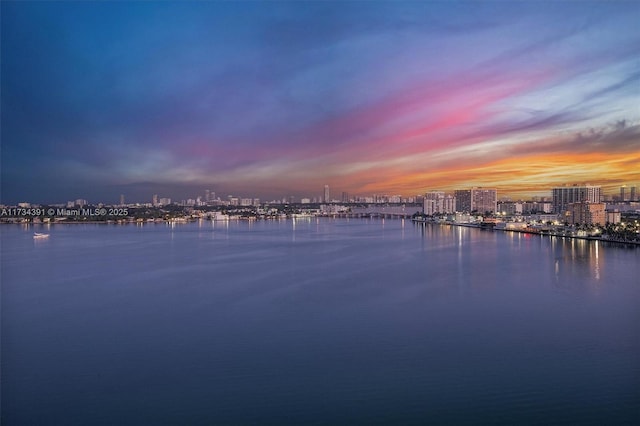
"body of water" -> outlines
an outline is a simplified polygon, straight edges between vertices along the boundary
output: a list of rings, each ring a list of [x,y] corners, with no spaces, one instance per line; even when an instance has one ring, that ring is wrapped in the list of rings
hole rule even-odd
[[[599,242],[543,237],[437,225],[417,225],[405,220],[316,219],[114,226],[107,225],[1,226],[2,425],[31,425],[440,424],[640,424],[640,249]],[[33,239],[33,231],[49,233],[49,239]]]

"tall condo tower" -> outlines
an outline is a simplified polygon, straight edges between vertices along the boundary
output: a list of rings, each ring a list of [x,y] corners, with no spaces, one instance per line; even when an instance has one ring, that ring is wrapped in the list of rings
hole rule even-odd
[[[423,213],[427,215],[432,215],[440,213],[444,213],[444,203],[445,193],[442,191],[431,191],[426,193],[423,203]]]
[[[456,211],[461,212],[477,212],[483,214],[489,212],[494,214],[497,210],[497,190],[494,188],[484,188],[480,187],[467,190],[458,190],[454,191],[456,204],[455,207]]]
[[[620,189],[620,201],[637,201],[637,196],[636,192],[637,190],[635,186],[628,187],[624,184]]]
[[[601,187],[586,184],[581,186],[576,185],[557,187],[552,189],[552,194],[553,212],[557,214],[564,214],[568,209],[568,205],[572,203],[580,203],[584,202],[595,203],[599,203],[601,195]]]

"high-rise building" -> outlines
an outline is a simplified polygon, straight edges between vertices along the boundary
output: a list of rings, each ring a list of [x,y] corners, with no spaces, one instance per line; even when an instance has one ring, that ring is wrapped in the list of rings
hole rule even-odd
[[[456,208],[456,200],[452,195],[447,195],[442,191],[430,191],[425,194],[423,202],[423,212],[427,215],[455,213]]]
[[[468,190],[456,190],[455,193],[456,212],[477,212],[481,214],[488,213],[495,213],[497,210],[497,190],[492,188],[483,188],[479,187]]]
[[[342,203],[348,203],[349,201],[349,196],[347,192],[342,192],[342,196],[341,199]]]
[[[471,211],[476,211],[481,214],[488,213],[495,213],[497,210],[497,189],[479,188],[473,188],[471,191],[472,203],[471,207],[472,207]]]
[[[121,194],[120,196],[120,200],[119,204],[120,206],[124,206],[125,204],[125,198],[124,194]]]
[[[578,202],[568,204],[566,217],[568,222],[574,224],[596,224],[605,225],[607,218],[604,203]]]
[[[152,198],[152,204],[153,206],[157,206],[158,204],[158,195],[156,194],[154,194]]]
[[[432,191],[425,194],[425,197],[423,203],[423,213],[426,215],[431,215],[439,213],[441,204],[439,201],[444,198],[444,192],[440,191]]]
[[[452,195],[445,195],[444,201],[443,204],[443,212],[447,214],[455,213],[456,211],[456,200],[454,196]]]
[[[626,185],[624,185],[620,187],[620,201],[628,201],[629,199],[629,194],[628,194]]]
[[[637,187],[633,186],[631,187],[630,188],[630,195],[629,197],[630,201],[638,201],[637,195],[636,188]]]
[[[329,185],[324,185],[324,194],[323,201],[326,203],[330,202],[330,198]]]
[[[600,203],[601,187],[589,185],[585,185],[579,186],[578,185],[558,187],[552,189],[552,194],[553,212],[557,214],[564,214],[567,210],[567,206],[571,203],[587,202],[594,203]]]
[[[456,211],[459,212],[467,212],[467,213],[472,211],[471,204],[471,190],[454,190],[454,194],[456,201]]]

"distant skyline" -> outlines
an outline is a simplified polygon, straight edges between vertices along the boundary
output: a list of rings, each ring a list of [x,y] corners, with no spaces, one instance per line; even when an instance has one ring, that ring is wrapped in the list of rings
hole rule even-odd
[[[204,189],[266,199],[322,195],[326,183],[332,193],[417,195],[433,189],[448,191],[475,186],[496,187],[500,196],[548,195],[553,186],[578,183],[601,184],[605,193],[616,194],[620,185],[640,185],[640,2],[312,2],[1,2],[1,203],[54,202],[84,198],[94,201],[149,200],[154,193],[176,198],[202,193]]]

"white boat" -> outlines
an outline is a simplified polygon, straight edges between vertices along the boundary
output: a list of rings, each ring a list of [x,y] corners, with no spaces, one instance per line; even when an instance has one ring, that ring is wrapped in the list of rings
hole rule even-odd
[[[46,234],[34,232],[33,238],[36,239],[41,239],[48,238],[49,236],[49,234]]]

